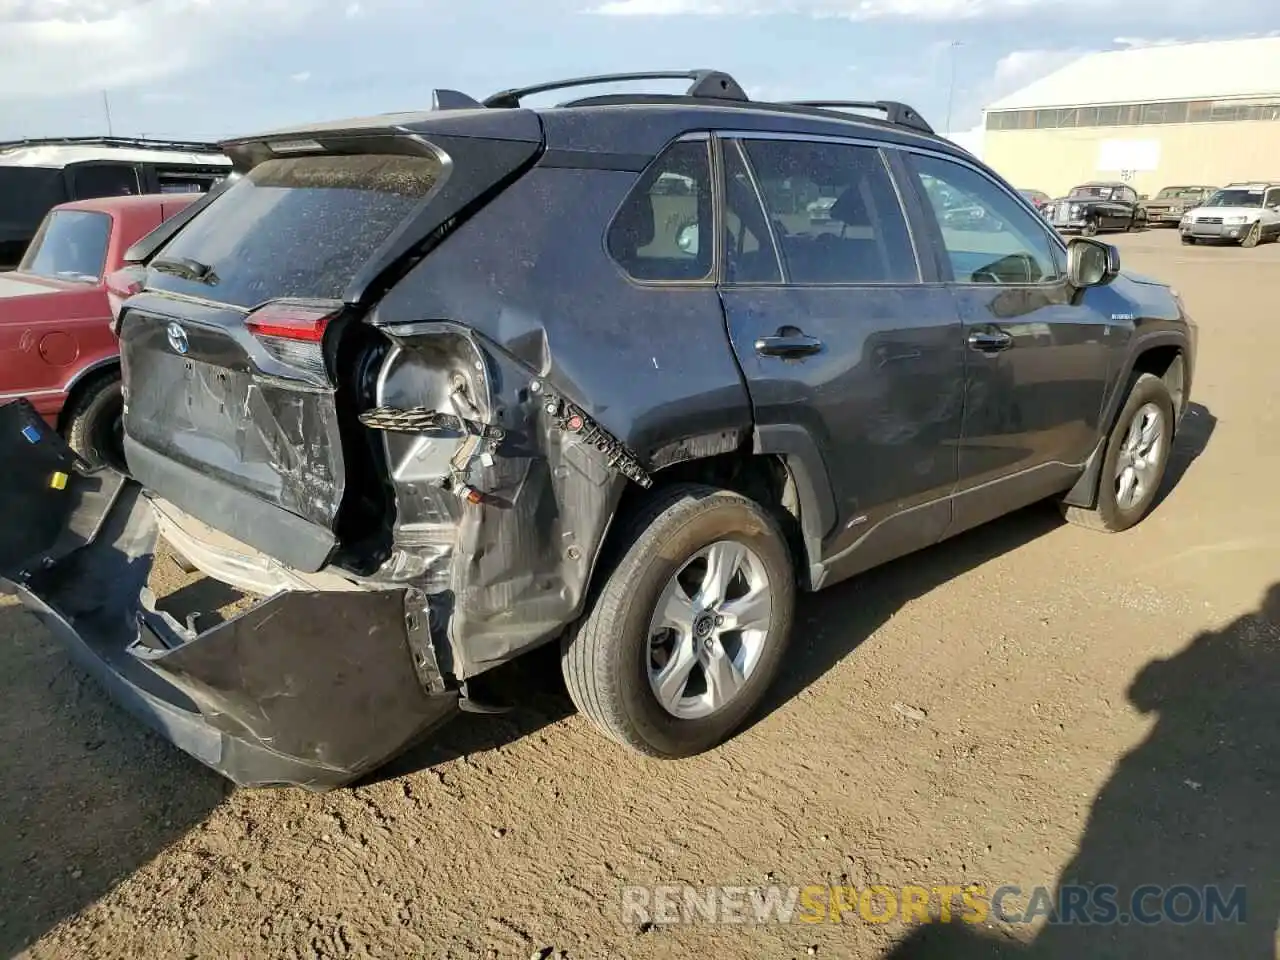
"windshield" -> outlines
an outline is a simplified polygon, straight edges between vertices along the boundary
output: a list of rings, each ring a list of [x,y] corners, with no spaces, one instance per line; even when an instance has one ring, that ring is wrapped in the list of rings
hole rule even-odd
[[[160,250],[155,261],[181,261],[201,265],[200,278],[151,270],[148,287],[198,296],[246,308],[280,297],[337,299],[376,250],[419,205],[438,181],[442,164],[434,157],[350,154],[267,160],[239,179],[198,214]]]
[[[1166,187],[1159,191],[1157,195],[1157,199],[1197,199],[1205,193],[1204,188],[1194,187]]]
[[[19,267],[20,271],[46,277],[73,281],[96,282],[100,279],[104,266],[111,225],[110,215],[98,212],[71,210],[53,211],[45,220],[29,247]]]
[[[1255,188],[1248,188],[1230,188],[1217,191],[1209,200],[1206,205],[1210,207],[1262,207],[1264,192],[1261,187]]]
[[[1074,187],[1069,194],[1069,198],[1074,199],[1086,198],[1091,199],[1113,199],[1117,189],[1109,186],[1096,186],[1087,185]]]

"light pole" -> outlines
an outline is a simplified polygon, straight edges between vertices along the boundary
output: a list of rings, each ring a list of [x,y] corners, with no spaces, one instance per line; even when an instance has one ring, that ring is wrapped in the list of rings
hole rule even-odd
[[[961,41],[954,40],[949,43],[950,59],[950,78],[947,109],[946,124],[945,129],[949,135],[952,131],[951,124],[956,78],[956,49],[962,45]]]

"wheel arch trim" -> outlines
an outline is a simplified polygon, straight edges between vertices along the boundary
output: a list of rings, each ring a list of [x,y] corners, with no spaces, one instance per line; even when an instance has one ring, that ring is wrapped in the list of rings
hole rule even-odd
[[[1082,474],[1062,501],[1068,505],[1091,509],[1096,505],[1102,465],[1105,456],[1106,444],[1128,395],[1128,387],[1140,358],[1152,350],[1163,347],[1176,347],[1183,358],[1184,372],[1182,414],[1189,404],[1192,370],[1191,346],[1188,338],[1182,331],[1167,329],[1146,333],[1136,338],[1131,345],[1118,372],[1118,376],[1113,379],[1111,392],[1105,400],[1100,422],[1100,436]],[[1175,418],[1175,435],[1177,423]]]

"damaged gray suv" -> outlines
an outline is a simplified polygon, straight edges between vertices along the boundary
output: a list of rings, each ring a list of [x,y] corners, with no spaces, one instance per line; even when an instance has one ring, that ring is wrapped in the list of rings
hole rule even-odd
[[[184,750],[241,784],[333,788],[377,768],[463,709],[491,710],[483,685],[490,670],[555,641],[572,701],[610,737],[645,754],[678,758],[714,747],[745,722],[785,663],[795,598],[1044,498],[1058,498],[1069,517],[1109,531],[1130,527],[1151,508],[1190,389],[1196,330],[1167,286],[1121,274],[1116,249],[1086,238],[1065,245],[1017,191],[898,102],[753,103],[727,74],[699,71],[577,79],[475,99],[440,90],[433,109],[282,131],[223,143],[239,175],[166,228],[115,284],[125,386],[127,475],[83,467],[22,402],[0,408],[0,456],[6,478],[0,564],[8,583],[116,697]],[[245,596],[234,615],[174,616],[146,586],[161,539],[188,565]],[[606,93],[544,109],[521,105],[532,94],[608,80],[689,79],[683,95]],[[982,211],[982,230],[948,216],[958,206]]]

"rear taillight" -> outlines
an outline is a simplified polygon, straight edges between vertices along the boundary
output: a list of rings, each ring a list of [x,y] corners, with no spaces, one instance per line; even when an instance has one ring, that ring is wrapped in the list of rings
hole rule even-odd
[[[113,272],[106,277],[105,286],[112,317],[110,325],[113,335],[118,336],[125,301],[143,290],[146,273],[145,268],[139,265],[129,265]]]
[[[341,304],[325,303],[321,304],[284,301],[275,301],[266,304],[248,315],[245,322],[247,328],[273,357],[282,363],[321,377],[328,377],[322,347],[326,328],[342,309]]]

